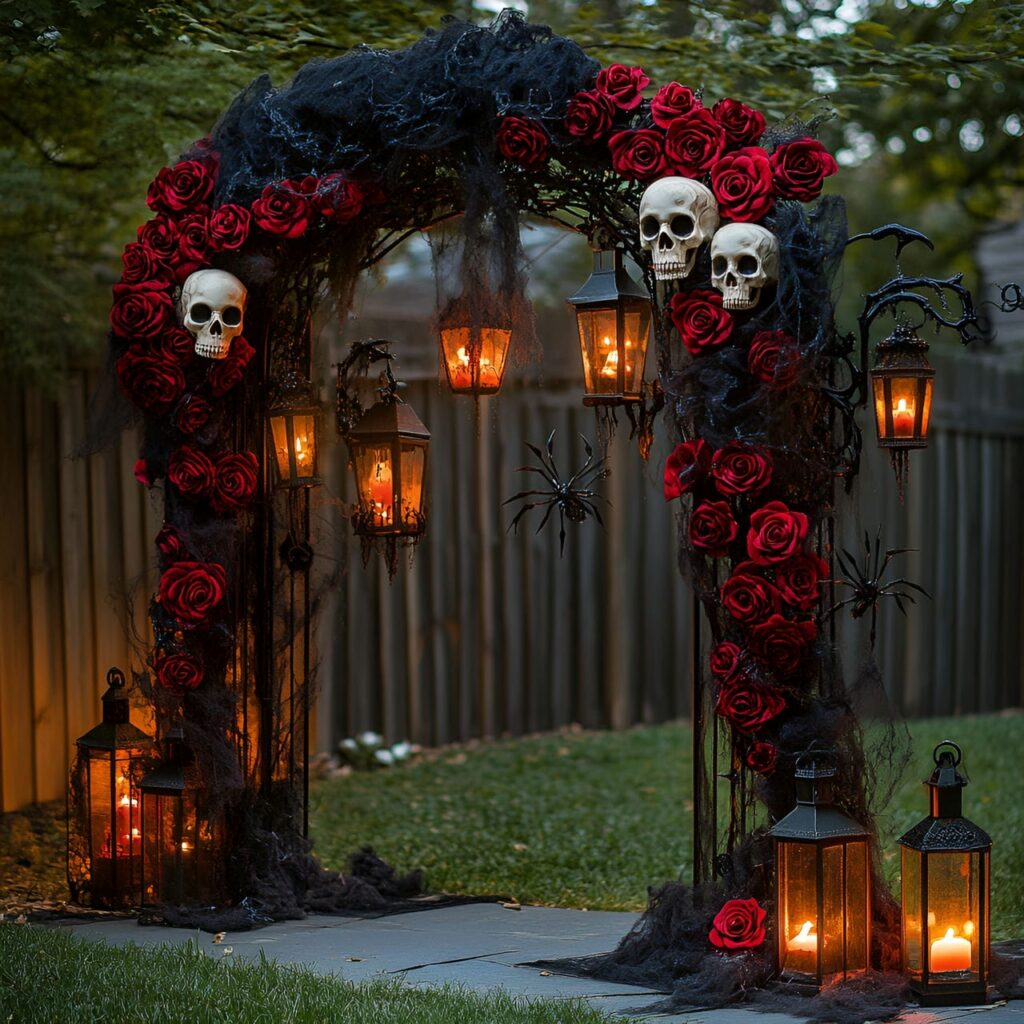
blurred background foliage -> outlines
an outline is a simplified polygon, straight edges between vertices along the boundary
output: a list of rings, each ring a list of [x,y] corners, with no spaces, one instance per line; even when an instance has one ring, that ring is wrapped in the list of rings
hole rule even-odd
[[[209,129],[234,94],[264,70],[279,84],[310,58],[335,56],[361,43],[390,48],[408,44],[447,13],[487,21],[504,4],[487,0],[442,3],[429,0],[260,0],[242,8],[225,0],[135,3],[124,0],[9,0],[0,7],[0,290],[6,320],[0,350],[8,374],[57,381],[55,371],[102,348],[110,285],[117,278],[120,250],[147,216],[144,189],[156,170]],[[844,170],[830,184],[849,201],[851,231],[898,219],[934,235],[938,251],[926,260],[913,256],[913,268],[974,273],[972,248],[980,232],[1021,219],[1024,192],[1024,5],[983,0],[743,0],[644,2],[640,0],[534,0],[515,4],[531,17],[575,38],[599,60],[642,64],[656,83],[674,80],[704,88],[709,101],[728,94],[756,104],[777,120],[836,110],[820,134],[838,153]],[[857,310],[859,293],[887,276],[876,253],[854,248],[847,266],[843,314]]]

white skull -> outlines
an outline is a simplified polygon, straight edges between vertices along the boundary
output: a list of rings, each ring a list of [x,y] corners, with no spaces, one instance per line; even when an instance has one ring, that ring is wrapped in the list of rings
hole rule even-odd
[[[184,283],[179,303],[179,311],[184,327],[196,337],[195,350],[198,355],[212,359],[223,359],[228,355],[233,339],[242,331],[247,289],[236,277],[224,271],[207,268],[191,274]]]
[[[694,268],[699,247],[711,238],[719,224],[719,214],[715,196],[707,187],[689,178],[673,176],[660,179],[649,186],[642,196],[640,207],[640,234],[643,248],[651,250],[656,280],[674,280],[686,278]]]
[[[775,235],[759,225],[747,223],[731,223],[724,226],[714,235],[711,248],[712,270],[712,283],[723,295],[723,307],[728,310],[748,310],[757,305],[763,288],[778,281],[779,244]]]

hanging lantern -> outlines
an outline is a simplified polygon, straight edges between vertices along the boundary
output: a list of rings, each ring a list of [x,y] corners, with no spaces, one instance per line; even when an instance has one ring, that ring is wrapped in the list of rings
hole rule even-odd
[[[102,697],[103,721],[77,740],[77,758],[73,769],[69,805],[68,840],[68,876],[73,898],[78,901],[88,895],[89,903],[98,907],[123,907],[131,904],[138,891],[141,849],[140,812],[137,778],[151,746],[149,737],[130,722],[124,675],[119,668],[111,668],[107,674],[108,689]]]
[[[496,393],[500,389],[512,335],[511,316],[499,310],[489,310],[482,323],[478,323],[465,299],[457,299],[450,304],[440,318],[440,337],[441,355],[450,389],[457,394],[487,395]]]
[[[594,271],[584,284],[568,301],[575,310],[584,371],[585,405],[617,405],[641,401],[645,358],[651,323],[651,301],[647,290],[633,280],[624,268],[622,251],[594,252]]]
[[[927,446],[935,371],[927,360],[928,344],[920,338],[912,327],[899,323],[892,335],[878,344],[876,351],[876,365],[871,371],[878,441],[880,447],[898,452]]]
[[[425,531],[426,520],[423,509],[425,492],[424,486],[430,433],[412,409],[391,392],[372,406],[346,435],[356,479],[358,510],[354,519],[354,530],[357,535],[368,537],[417,537]]]
[[[291,373],[279,383],[275,399],[269,411],[269,422],[277,472],[278,485],[287,488],[301,488],[319,485],[318,470],[318,434],[320,410],[315,401],[310,383]]]
[[[870,943],[870,884],[868,832],[832,804],[832,791],[835,768],[826,762],[827,751],[810,749],[798,758],[795,773],[797,806],[771,829],[775,850],[778,967],[783,981],[818,988],[868,968]]]
[[[189,904],[215,899],[221,894],[222,828],[205,814],[205,793],[196,783],[191,754],[184,745],[182,729],[174,727],[164,737],[162,762],[142,779],[142,862],[141,881],[142,901],[146,904]]]
[[[926,783],[930,791],[930,814],[898,840],[901,847],[903,967],[922,1005],[958,1005],[984,1002],[989,968],[989,906],[991,838],[962,815],[962,789],[969,783],[966,774],[958,769],[963,755],[958,745],[946,739],[934,749],[935,770]]]

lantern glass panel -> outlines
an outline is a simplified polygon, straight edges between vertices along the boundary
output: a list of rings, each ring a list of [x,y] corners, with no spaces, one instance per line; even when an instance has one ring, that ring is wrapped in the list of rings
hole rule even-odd
[[[360,506],[369,527],[374,530],[388,530],[394,525],[396,486],[391,444],[361,444],[354,447],[353,458]]]
[[[295,486],[316,482],[317,473],[317,419],[315,411],[289,412],[272,415],[270,419],[278,478],[283,484]]]
[[[216,872],[218,852],[217,831],[198,811],[196,792],[186,789],[179,795],[149,791],[143,795],[144,829],[143,901],[147,903],[191,903],[205,901],[217,897]]]
[[[925,854],[927,866],[927,888],[925,896],[928,917],[927,940],[927,968],[930,975],[965,972],[972,972],[962,980],[979,980],[979,948],[983,939],[981,914],[979,904],[982,881],[981,853],[977,852],[959,852],[929,852]]]
[[[403,442],[401,446],[401,492],[400,496],[402,520],[412,524],[417,521],[422,508],[426,455],[426,448],[421,444]]]
[[[469,326],[443,328],[441,332],[442,354],[450,387],[453,391],[483,394],[492,394],[499,390],[503,376],[512,330],[485,326],[474,332]]]
[[[119,896],[126,896],[138,882],[140,824],[138,794],[132,782],[132,756],[130,751],[106,751],[90,749],[88,753],[88,795],[91,862],[91,891],[95,902],[117,902]]]
[[[778,848],[779,924],[779,967],[786,972],[817,976],[818,954],[817,848],[814,844],[780,841]]]
[[[644,300],[620,299],[617,306],[622,308],[620,333],[620,313],[617,307],[577,307],[576,313],[583,364],[585,390],[588,397],[625,398],[638,401],[641,391],[646,350],[650,326],[650,305]]]
[[[868,940],[870,912],[870,902],[868,854],[867,844],[860,840],[843,845],[846,859],[844,892],[846,903],[846,972],[866,970],[869,964]]]
[[[903,965],[905,971],[916,977],[920,978],[923,967],[921,954],[922,946],[921,869],[922,853],[902,846],[901,855],[902,909]]]
[[[889,372],[874,370],[873,375],[873,387],[877,430],[880,443],[894,442],[897,447],[900,443],[920,444],[926,441],[929,429],[934,379],[930,376],[913,375],[901,376]]]

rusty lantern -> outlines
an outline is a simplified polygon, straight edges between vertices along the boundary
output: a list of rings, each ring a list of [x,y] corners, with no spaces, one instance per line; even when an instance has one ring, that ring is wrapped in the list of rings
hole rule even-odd
[[[879,343],[876,349],[876,365],[871,371],[878,442],[880,447],[896,451],[927,447],[935,372],[927,358],[928,344],[908,325],[898,324],[892,335]]]

